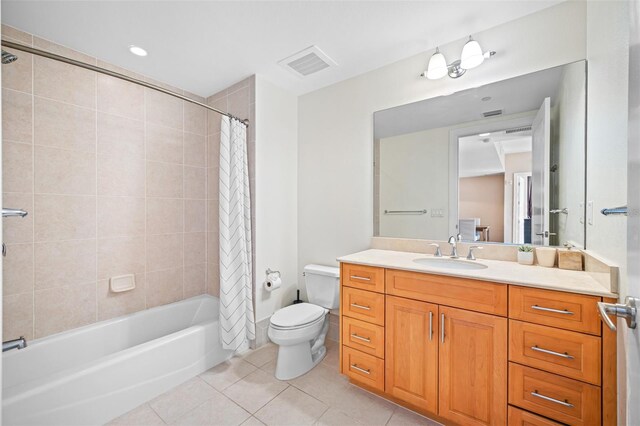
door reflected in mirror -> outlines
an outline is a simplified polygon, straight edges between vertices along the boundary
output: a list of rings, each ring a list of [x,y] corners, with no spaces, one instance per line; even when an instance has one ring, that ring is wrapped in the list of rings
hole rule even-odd
[[[584,248],[585,176],[586,62],[573,63],[440,97],[377,112],[374,116],[374,192],[374,236],[444,240],[459,233],[461,240],[516,244],[557,245],[567,243]]]

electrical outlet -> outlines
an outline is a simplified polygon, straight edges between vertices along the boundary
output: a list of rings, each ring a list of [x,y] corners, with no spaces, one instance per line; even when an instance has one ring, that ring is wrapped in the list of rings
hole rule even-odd
[[[444,209],[431,209],[431,217],[443,217],[444,215]]]

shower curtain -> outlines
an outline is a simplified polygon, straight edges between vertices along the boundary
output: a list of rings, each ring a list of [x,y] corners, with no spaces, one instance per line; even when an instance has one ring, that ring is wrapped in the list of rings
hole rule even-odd
[[[246,134],[246,126],[238,120],[223,116],[221,126],[219,181],[219,249],[220,271],[220,323],[222,344],[225,349],[240,350],[248,348],[248,340],[255,340],[255,321],[253,305],[251,219]]]

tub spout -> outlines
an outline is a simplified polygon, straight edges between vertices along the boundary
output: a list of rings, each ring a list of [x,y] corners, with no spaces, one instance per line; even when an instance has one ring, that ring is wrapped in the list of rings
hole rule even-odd
[[[26,339],[22,336],[20,338],[3,342],[2,347],[2,351],[5,352],[14,349],[23,349],[27,347],[27,343]]]

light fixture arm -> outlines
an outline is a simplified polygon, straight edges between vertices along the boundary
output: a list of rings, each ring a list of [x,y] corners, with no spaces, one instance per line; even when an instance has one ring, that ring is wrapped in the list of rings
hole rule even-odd
[[[481,64],[485,59],[489,59],[495,55],[496,51],[487,51],[483,53],[478,42],[474,40],[471,35],[463,48],[461,59],[446,64],[444,57],[437,46],[435,53],[430,57],[428,70],[421,73],[420,76],[432,79],[438,79],[447,75],[451,78],[458,78],[465,74],[468,69],[474,68]],[[461,65],[465,63],[466,68]]]

